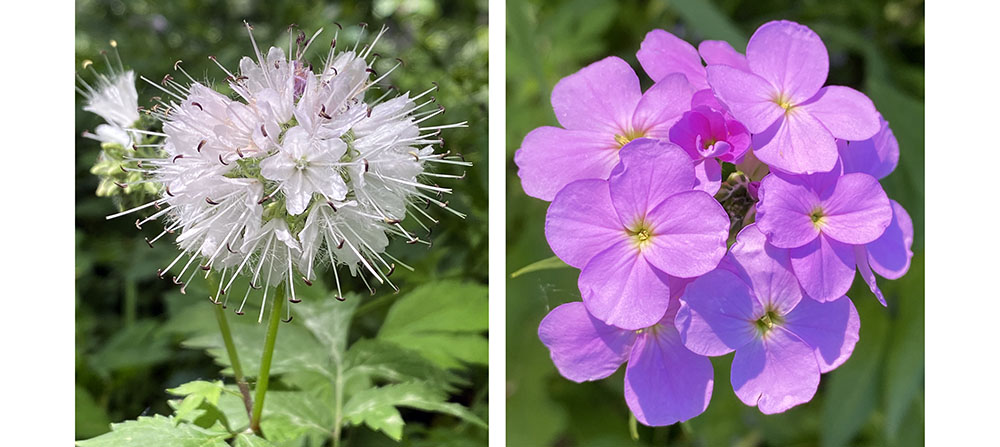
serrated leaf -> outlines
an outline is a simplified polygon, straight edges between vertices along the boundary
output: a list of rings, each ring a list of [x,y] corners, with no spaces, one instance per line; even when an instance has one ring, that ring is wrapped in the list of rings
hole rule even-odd
[[[181,401],[174,406],[176,419],[179,421],[194,422],[210,410],[207,408],[202,408],[204,403],[211,406],[217,405],[223,389],[223,383],[220,381],[213,382],[201,381],[192,381],[184,384],[178,387],[166,390],[172,395],[184,397]],[[206,421],[209,425],[214,421]],[[205,426],[199,423],[195,425]]]
[[[450,392],[456,390],[453,384],[460,383],[461,378],[439,367],[415,351],[404,349],[393,343],[375,339],[362,339],[354,343],[347,352],[346,361],[347,368],[345,373],[348,378],[354,375],[362,375],[391,382],[424,381],[445,391]]]
[[[251,434],[242,433],[236,436],[233,446],[236,447],[275,447],[275,445],[267,440]]]
[[[300,439],[304,436],[316,439],[321,439],[328,436],[333,426],[333,411],[332,401],[321,399],[306,391],[273,391],[269,390],[267,396],[261,420],[261,429],[266,438],[275,442],[282,442]]]
[[[487,289],[484,285],[451,281],[441,281],[420,286],[396,302],[389,311],[377,338],[395,343],[405,348],[416,350],[440,366],[446,368],[460,367],[464,363],[486,364],[488,360],[488,351],[486,338],[480,334],[488,329],[488,310]]]
[[[168,359],[171,353],[169,346],[170,340],[158,331],[159,325],[156,320],[140,320],[118,332],[91,357],[90,362],[94,369],[100,373],[106,375],[115,370],[148,366],[160,363]]]
[[[334,361],[341,361],[347,342],[347,336],[354,313],[362,297],[355,294],[349,294],[344,301],[335,300],[333,296],[325,299],[306,301],[300,304],[302,310],[300,313],[303,324],[314,337],[326,347],[326,355],[334,357]]]
[[[544,270],[564,268],[574,268],[567,264],[555,255],[530,264],[525,266],[514,272],[509,276],[512,278],[516,278],[524,274]]]
[[[423,383],[413,382],[368,389],[353,395],[344,407],[345,420],[355,425],[364,424],[375,430],[382,430],[391,437],[398,440],[401,435],[402,421],[395,407],[406,407],[451,415],[484,428],[488,427],[481,419],[463,406],[456,403],[447,402],[447,395]]]
[[[78,441],[77,445],[81,447],[113,447],[132,446],[139,447],[158,446],[181,447],[229,447],[225,440],[230,436],[229,432],[212,429],[207,429],[184,423],[178,425],[173,418],[156,415],[152,417],[140,417],[136,420],[116,424],[112,424],[112,431],[98,437],[83,441]]]

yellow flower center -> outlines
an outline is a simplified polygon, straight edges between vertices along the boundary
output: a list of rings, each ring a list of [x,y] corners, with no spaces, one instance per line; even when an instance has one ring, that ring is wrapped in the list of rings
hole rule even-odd
[[[630,130],[623,132],[623,134],[616,134],[614,137],[619,149],[623,147],[627,144],[633,140],[644,137],[644,132],[630,129]]]

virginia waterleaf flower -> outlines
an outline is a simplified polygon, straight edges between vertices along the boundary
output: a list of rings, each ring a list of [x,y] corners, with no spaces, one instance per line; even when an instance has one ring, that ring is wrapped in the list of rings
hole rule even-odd
[[[86,100],[83,110],[99,115],[106,122],[95,129],[95,133],[85,132],[82,136],[106,143],[114,143],[126,148],[132,147],[133,137],[128,131],[140,118],[138,104],[138,96],[135,84],[135,72],[125,69],[117,52],[117,42],[112,39],[111,44],[115,53],[115,63],[105,56],[108,73],[100,73],[95,70],[91,61],[87,60],[83,63],[84,69],[90,69],[95,78],[93,85],[77,74],[77,90]]]
[[[585,304],[590,313],[605,323],[626,329],[635,330],[651,326],[661,319],[669,304],[670,289],[668,276],[686,278],[695,277],[714,269],[725,253],[730,221],[724,209],[711,195],[695,188],[694,163],[683,150],[672,143],[640,138],[621,150],[621,159],[607,180],[582,180],[569,184],[555,196],[546,216],[545,233],[552,250],[567,264],[582,269],[578,284]]]
[[[571,182],[582,179],[606,179],[618,162],[620,149],[633,140],[644,137],[666,139],[670,128],[690,106],[693,90],[683,76],[679,75],[661,80],[643,94],[638,77],[628,63],[618,57],[609,57],[592,64],[559,81],[553,89],[551,101],[556,117],[562,128],[547,126],[537,128],[526,136],[514,157],[523,188],[529,196],[551,201],[558,191]]]
[[[149,113],[164,123],[162,132],[136,130],[148,137],[163,138],[159,143],[145,145],[156,149],[158,157],[128,157],[120,168],[144,175],[142,181],[159,185],[162,197],[110,217],[151,209],[156,212],[135,222],[138,228],[157,218],[165,221],[165,229],[147,242],[151,245],[168,234],[179,233],[176,240],[182,253],[158,273],[161,277],[174,270],[173,281],[184,286],[201,273],[219,272],[219,287],[213,300],[229,300],[237,277],[249,278],[236,313],[241,313],[252,291],[261,289],[266,302],[270,287],[285,284],[289,301],[296,302],[294,282],[312,283],[318,269],[330,264],[335,273],[338,299],[343,299],[337,265],[347,265],[352,275],[359,276],[373,293],[376,282],[395,288],[389,277],[400,262],[386,252],[389,234],[404,238],[409,243],[431,243],[403,225],[403,219],[429,231],[427,223],[437,222],[423,209],[433,203],[463,218],[440,197],[452,190],[433,184],[435,178],[460,178],[464,176],[432,172],[431,165],[470,166],[460,155],[435,151],[441,130],[465,126],[465,122],[430,127],[421,123],[444,112],[432,99],[420,101],[437,87],[417,95],[395,94],[381,82],[402,64],[401,60],[381,75],[373,67],[378,56],[372,49],[387,30],[379,31],[366,46],[338,47],[335,33],[324,63],[315,67],[303,58],[322,30],[308,38],[289,29],[289,53],[275,46],[262,54],[247,24],[255,56],[241,58],[237,74],[216,63],[226,74],[226,85],[237,94],[233,99],[191,78],[178,62],[174,67],[191,81],[186,87],[168,75],[159,83],[147,81],[165,94]]]
[[[819,36],[809,28],[790,21],[772,21],[760,26],[748,42],[746,58],[749,71],[722,64],[707,66],[707,81],[715,94],[753,135],[753,146],[757,157],[774,168],[794,173],[812,173],[831,171],[837,160],[836,138],[851,140],[864,140],[873,136],[879,129],[878,115],[870,99],[852,88],[840,86],[824,86],[829,68],[828,52]]]
[[[790,266],[787,250],[769,246],[764,235],[753,224],[742,230],[730,252],[717,269],[695,280],[686,287],[675,322],[685,346],[695,353],[708,356],[719,356],[735,351],[731,369],[731,383],[739,399],[766,414],[780,413],[812,399],[822,374],[833,370],[849,358],[859,337],[860,320],[853,304],[846,295],[823,303],[804,297]]]

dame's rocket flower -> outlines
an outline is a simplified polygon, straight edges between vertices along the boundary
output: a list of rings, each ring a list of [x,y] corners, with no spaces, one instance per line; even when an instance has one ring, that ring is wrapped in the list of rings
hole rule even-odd
[[[700,189],[714,195],[721,187],[721,167],[719,160],[734,163],[740,162],[750,143],[750,135],[742,124],[726,115],[702,104],[683,114],[682,118],[669,130],[670,141],[676,144],[686,151],[696,163],[696,175]]]
[[[865,95],[849,87],[837,86],[822,87],[827,77],[829,65],[827,50],[818,35],[807,27],[788,21],[773,21],[759,27],[748,43],[746,55],[748,71],[722,64],[709,66],[706,70],[708,83],[717,96],[753,135],[753,146],[757,157],[774,168],[793,173],[811,173],[831,171],[837,160],[836,138],[851,140],[866,140],[879,131],[879,120],[873,104]]]
[[[702,59],[709,65],[722,64],[746,71],[748,70],[746,58],[725,41],[706,40],[700,43],[697,49],[689,43],[662,29],[654,29],[646,34],[636,55],[644,71],[655,81],[662,79],[668,75],[675,73],[682,73],[697,91],[710,89],[706,76],[706,68],[702,63]]]
[[[892,222],[893,210],[888,198],[876,179],[870,175],[858,172],[841,175],[839,167],[832,172],[803,176],[773,173],[763,179],[758,192],[760,200],[757,204],[757,226],[767,237],[769,243],[777,247],[790,249],[791,265],[803,288],[814,299],[823,302],[837,299],[846,293],[852,283],[856,264],[854,246],[869,244],[881,237]]]
[[[804,297],[798,283],[790,269],[788,251],[768,245],[765,237],[754,224],[743,229],[731,251],[717,269],[697,279],[686,287],[675,322],[685,347],[699,355],[717,356],[736,351],[732,362],[731,383],[738,397],[747,405],[756,406],[765,414],[778,413],[811,400],[817,388],[821,374],[833,370],[849,358],[858,339],[860,324],[857,311],[849,298],[844,295],[824,303]]]
[[[668,308],[670,294],[669,277],[692,278],[714,269],[725,253],[730,220],[720,204],[706,192],[694,189],[695,181],[694,167],[690,157],[674,144],[650,139],[640,139],[628,144],[621,152],[621,159],[608,180],[579,180],[568,185],[557,194],[548,210],[545,232],[552,251],[569,265],[582,269],[579,284],[584,303],[591,314],[605,323],[625,329],[636,330],[656,324]]]
[[[568,379],[578,382],[597,380],[611,376],[624,362],[626,366],[624,395],[628,406],[639,422],[649,426],[663,426],[687,420],[701,414],[709,405],[713,384],[713,368],[708,358],[694,353],[685,348],[673,323],[678,307],[678,301],[675,295],[665,315],[655,324],[641,330],[627,330],[608,325],[590,315],[582,302],[565,303],[552,310],[541,322],[538,333],[541,340],[550,351],[551,358],[561,374]],[[677,291],[684,290],[678,286]]]
[[[670,128],[690,106],[693,90],[683,75],[678,75],[660,80],[643,94],[638,77],[628,63],[618,57],[609,57],[592,64],[558,82],[552,92],[551,101],[556,117],[562,128],[547,126],[537,128],[527,135],[514,157],[523,188],[529,196],[551,201],[558,191],[571,182],[583,179],[606,179],[618,162],[620,149],[637,138],[667,139]]]
[[[430,178],[462,178],[458,175],[431,172],[428,167],[434,164],[469,166],[459,155],[434,152],[441,130],[466,124],[425,126],[420,123],[444,112],[442,107],[421,110],[435,101],[415,102],[435,89],[413,96],[408,93],[391,97],[392,90],[369,97],[368,92],[385,88],[380,84],[401,62],[382,75],[375,72],[373,46],[386,33],[384,27],[367,47],[338,50],[335,35],[325,63],[315,68],[302,58],[319,33],[308,39],[300,32],[291,55],[273,46],[264,57],[250,33],[256,58],[242,58],[239,72],[234,74],[218,63],[236,97],[232,99],[190,78],[192,84],[184,87],[168,75],[158,87],[167,95],[150,113],[163,122],[163,132],[136,131],[162,140],[157,157],[127,159],[121,170],[143,173],[143,181],[161,185],[161,198],[111,217],[153,207],[157,212],[136,222],[137,228],[159,217],[166,222],[164,231],[147,242],[152,243],[175,231],[181,252],[159,275],[178,268],[172,279],[178,284],[188,284],[198,272],[218,271],[221,278],[217,296],[229,296],[237,277],[247,277],[249,283],[237,312],[241,312],[252,290],[263,289],[264,301],[272,285],[285,285],[291,302],[296,302],[294,281],[310,284],[322,265],[346,265],[374,291],[367,277],[395,288],[388,278],[396,266],[395,258],[385,253],[388,233],[405,238],[408,243],[428,243],[402,225],[405,219],[427,229],[423,218],[434,221],[423,208],[433,203],[454,213],[439,196],[451,191],[431,183]],[[340,276],[335,274],[340,298]]]

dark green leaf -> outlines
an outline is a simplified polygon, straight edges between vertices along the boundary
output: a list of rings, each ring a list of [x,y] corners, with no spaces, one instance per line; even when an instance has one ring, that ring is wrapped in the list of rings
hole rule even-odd
[[[400,439],[403,422],[395,407],[406,407],[452,415],[486,429],[486,424],[477,416],[459,404],[447,402],[447,395],[423,383],[418,382],[389,385],[360,392],[351,397],[344,408],[345,420],[355,425],[365,424],[374,430],[381,430],[394,439]]]
[[[544,270],[562,268],[573,268],[571,267],[556,256],[554,256],[532,263],[512,273],[510,278],[516,278],[524,274]]]
[[[126,446],[145,447],[153,446],[186,447],[229,447],[225,440],[231,435],[224,430],[206,429],[185,423],[175,424],[175,419],[159,415],[151,417],[140,417],[136,420],[113,424],[111,432],[89,440],[78,441],[77,445],[83,447],[122,447]]]

